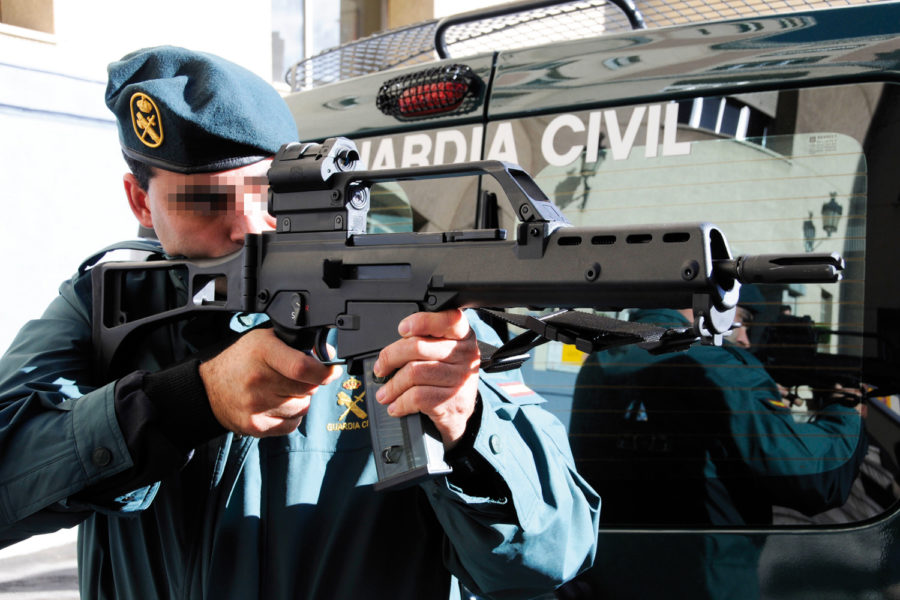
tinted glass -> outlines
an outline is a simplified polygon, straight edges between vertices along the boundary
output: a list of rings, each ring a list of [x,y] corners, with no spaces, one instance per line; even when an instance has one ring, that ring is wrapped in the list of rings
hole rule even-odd
[[[876,516],[895,502],[897,381],[879,366],[891,358],[894,339],[869,315],[883,309],[881,297],[867,297],[866,270],[885,262],[866,259],[870,167],[865,148],[871,127],[893,108],[879,85],[766,93],[550,115],[500,123],[487,130],[487,147],[508,128],[516,141],[517,158],[575,226],[613,228],[652,223],[712,222],[725,234],[733,255],[840,253],[847,263],[841,283],[759,284],[743,287],[738,318],[742,325],[718,347],[708,346],[657,356],[634,346],[588,355],[556,342],[537,349],[526,368],[527,378],[568,427],[578,468],[603,496],[602,524],[609,527],[680,526],[703,527],[851,522]],[[673,327],[688,327],[692,316],[688,306],[671,305],[671,310],[623,310],[610,316]],[[876,493],[869,472],[880,482]]]

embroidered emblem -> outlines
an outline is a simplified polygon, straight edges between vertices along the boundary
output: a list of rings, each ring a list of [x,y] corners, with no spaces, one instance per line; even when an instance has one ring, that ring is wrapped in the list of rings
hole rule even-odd
[[[158,108],[153,100],[146,94],[139,92],[133,95],[130,101],[130,109],[134,131],[142,143],[151,148],[159,147],[163,141],[163,131]]]
[[[354,376],[350,376],[347,380],[343,382],[342,387],[347,390],[352,392],[360,388],[362,384],[361,381]]]
[[[364,390],[357,394],[353,393],[362,386],[361,381],[355,377],[351,376],[342,385],[345,391],[341,391],[337,393],[337,404],[346,408],[340,415],[337,423],[330,423],[326,426],[328,431],[342,431],[354,429],[367,429],[369,424],[367,413],[359,404],[365,399],[365,392]],[[359,420],[345,421],[350,413],[356,416]]]

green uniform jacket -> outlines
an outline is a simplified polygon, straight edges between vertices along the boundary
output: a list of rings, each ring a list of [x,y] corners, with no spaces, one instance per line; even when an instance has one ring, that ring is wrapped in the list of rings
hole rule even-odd
[[[771,523],[771,505],[791,506],[810,515],[841,504],[846,499],[867,447],[857,411],[834,403],[808,422],[796,420],[761,363],[747,351],[727,342],[722,347],[697,345],[683,352],[653,355],[635,345],[590,356],[578,376],[574,401],[575,417],[571,426],[573,449],[583,474],[604,496],[603,523],[638,523],[734,525]],[[680,327],[690,324],[674,310],[639,310],[632,315],[634,321]],[[650,492],[665,489],[665,502],[658,502]]]
[[[788,506],[811,515],[842,504],[848,496],[867,447],[860,417],[854,409],[834,404],[809,421],[795,419],[763,365],[748,352],[727,342],[721,347],[695,345],[686,351],[655,356],[633,345],[591,355],[578,375],[571,428],[573,451],[580,471],[603,498],[601,525],[694,530],[684,534],[627,533],[603,529],[600,534],[597,564],[582,578],[594,597],[622,599],[660,597],[752,599],[759,598],[757,567],[762,539],[751,532],[716,533],[714,528],[772,524],[772,505]],[[643,310],[634,312],[631,320],[675,327],[689,326],[688,321],[674,310]]]
[[[471,589],[497,598],[526,598],[553,588],[591,564],[595,549],[600,500],[576,472],[563,426],[539,406],[539,396],[522,392],[515,375],[483,375],[479,388],[483,409],[473,448],[481,470],[471,479],[438,478],[407,489],[376,494],[372,487],[376,477],[361,389],[346,376],[318,391],[300,428],[288,436],[260,440],[226,433],[196,447],[184,448],[161,433],[160,420],[180,420],[177,394],[166,400],[164,409],[139,401],[127,416],[131,425],[125,434],[115,411],[129,407],[128,398],[141,398],[141,372],[110,382],[94,375],[90,275],[83,270],[64,285],[41,319],[26,324],[0,363],[0,546],[79,523],[79,582],[83,598],[186,598],[426,599],[447,597],[452,572]],[[179,325],[166,326],[142,344],[128,367],[154,373],[203,346],[192,339],[209,335],[210,322],[195,331]],[[153,310],[174,292],[158,282],[133,281],[129,290],[140,310]],[[509,384],[517,386],[515,396],[503,392]],[[162,473],[151,482],[147,473]]]

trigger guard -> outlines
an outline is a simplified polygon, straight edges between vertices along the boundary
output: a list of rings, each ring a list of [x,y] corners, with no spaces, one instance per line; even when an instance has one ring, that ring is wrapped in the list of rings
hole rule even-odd
[[[330,329],[325,327],[319,329],[316,333],[313,345],[311,349],[311,354],[324,365],[337,365],[346,363],[343,359],[336,358],[329,358],[327,340]]]

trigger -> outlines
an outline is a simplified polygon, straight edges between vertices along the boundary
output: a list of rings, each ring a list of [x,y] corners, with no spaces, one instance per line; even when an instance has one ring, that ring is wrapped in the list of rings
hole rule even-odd
[[[346,361],[337,358],[336,355],[333,359],[330,355],[329,349],[327,341],[329,336],[330,328],[319,328],[316,333],[312,349],[313,354],[322,364],[329,365],[342,364]]]

